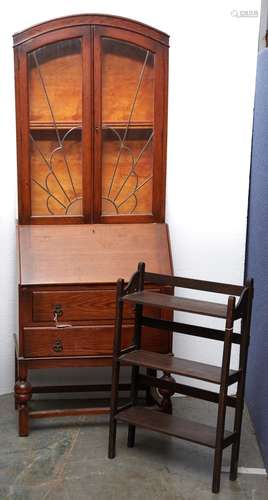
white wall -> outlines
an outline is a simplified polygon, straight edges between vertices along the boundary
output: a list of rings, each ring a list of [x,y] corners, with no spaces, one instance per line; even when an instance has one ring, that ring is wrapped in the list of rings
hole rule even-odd
[[[13,384],[13,354],[12,333],[16,327],[15,236],[14,228],[16,213],[16,169],[12,34],[39,22],[52,18],[74,13],[95,12],[121,15],[145,22],[170,34],[170,70],[167,211],[176,274],[204,279],[241,283],[243,279],[252,118],[259,18],[239,18],[231,15],[232,9],[260,10],[260,1],[197,0],[156,2],[152,0],[129,2],[121,0],[63,0],[40,2],[29,0],[25,2],[11,0],[5,3],[5,10],[1,23],[1,90],[0,94],[1,124],[1,208],[1,248],[0,389],[0,393],[11,391]],[[220,362],[218,346],[207,341],[197,344],[187,338],[175,342],[175,351],[186,357],[191,357],[213,363]]]

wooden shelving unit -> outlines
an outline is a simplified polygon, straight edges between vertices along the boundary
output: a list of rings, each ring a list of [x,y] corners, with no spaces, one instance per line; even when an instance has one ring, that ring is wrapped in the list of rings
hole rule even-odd
[[[136,426],[207,446],[214,449],[214,466],[212,488],[213,493],[219,492],[222,455],[223,449],[232,444],[230,479],[235,481],[237,474],[247,359],[253,291],[252,281],[248,281],[245,286],[232,285],[179,278],[149,273],[145,273],[144,264],[141,264],[126,288],[123,280],[119,280],[117,286],[117,314],[114,347],[112,398],[110,423],[109,458],[115,458],[116,427],[117,421],[129,423],[128,447],[134,446]],[[145,325],[157,328],[218,340],[223,342],[222,366],[215,366],[175,357],[170,354],[161,354],[141,349],[141,337],[142,329]],[[138,390],[152,387],[157,387],[171,393],[176,392],[218,403],[218,415],[215,427],[195,422],[180,419],[170,414],[146,407],[137,406]],[[223,331],[212,328],[206,328],[195,325],[187,325],[172,321],[155,320],[144,315],[143,306],[148,306],[225,319],[225,327]],[[230,294],[226,303],[219,303],[179,297],[144,290],[144,281],[148,279],[155,284],[203,290],[210,292]],[[132,347],[121,349],[121,333],[124,303],[135,305],[135,336]],[[118,408],[118,393],[120,366],[126,364],[132,366],[131,402],[123,408]],[[174,374],[219,385],[219,393],[177,383],[169,374]],[[232,343],[240,344],[240,358],[238,370],[229,369]],[[235,410],[233,430],[229,431],[225,429],[226,406],[232,406]],[[228,387],[237,382],[237,391],[235,396],[228,396]],[[234,322],[241,318],[241,333],[233,333]],[[157,369],[164,372],[164,378],[156,378]],[[140,368],[146,368],[147,375],[140,374]],[[234,295],[239,296],[237,303]]]

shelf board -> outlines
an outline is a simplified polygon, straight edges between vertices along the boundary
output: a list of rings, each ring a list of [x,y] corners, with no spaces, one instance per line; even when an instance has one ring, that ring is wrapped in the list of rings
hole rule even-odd
[[[126,122],[106,122],[102,124],[102,129],[105,130],[110,128],[119,129],[126,129],[127,125],[129,130],[138,130],[142,129],[147,130],[153,130],[153,122],[133,122],[129,124]],[[48,130],[55,129],[55,124],[51,121],[30,121],[29,126],[31,130]],[[82,129],[82,121],[60,121],[56,123],[57,129],[66,130],[76,127]]]
[[[142,291],[127,295],[126,295],[121,299],[125,302],[129,302],[133,304],[137,304],[155,306],[161,308],[166,308],[174,310],[209,316],[222,318],[226,318],[227,310],[227,305],[193,299],[178,297],[160,293]]]
[[[102,124],[102,128],[105,129],[113,128],[116,129],[124,129],[128,127],[130,129],[128,130],[139,129],[153,129],[153,123],[151,122],[141,121],[131,122],[129,125],[128,122],[116,122],[112,121],[114,122],[105,122]]]
[[[175,357],[168,354],[163,354],[142,350],[136,350],[123,355],[120,358],[121,361],[127,364],[162,370],[162,371],[184,376],[217,384],[220,384],[221,380],[221,368],[216,366]],[[230,370],[229,373],[229,384],[236,382],[240,376],[240,371]]]
[[[199,423],[182,419],[175,416],[163,413],[162,412],[141,407],[129,407],[131,408],[121,411],[116,415],[116,419],[120,421],[154,431],[179,438],[195,443],[207,446],[211,448],[215,448],[216,436],[216,430],[214,427]],[[228,431],[225,431],[224,436],[225,446],[233,441],[236,435]]]

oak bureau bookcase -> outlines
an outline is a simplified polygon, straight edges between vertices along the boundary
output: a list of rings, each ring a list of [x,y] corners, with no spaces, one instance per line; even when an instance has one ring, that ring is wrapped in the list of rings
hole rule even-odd
[[[132,20],[106,15],[78,15],[52,20],[32,27],[14,35],[19,209],[18,239],[19,263],[19,335],[15,336],[16,346],[16,374],[15,395],[19,418],[19,435],[29,435],[29,419],[69,414],[109,412],[109,407],[34,411],[28,406],[32,393],[107,390],[107,385],[32,387],[29,380],[29,370],[45,368],[111,366],[114,331],[115,303],[115,282],[120,277],[128,280],[139,261],[144,261],[148,270],[156,273],[173,274],[167,227],[165,223],[165,191],[167,115],[168,36],[160,31]],[[171,351],[171,336],[163,332],[148,329],[142,347],[166,354]],[[133,310],[129,306],[124,321],[124,346],[130,345],[133,337]],[[154,308],[153,314],[159,318],[166,314]],[[161,292],[172,293],[172,288],[162,287]]]

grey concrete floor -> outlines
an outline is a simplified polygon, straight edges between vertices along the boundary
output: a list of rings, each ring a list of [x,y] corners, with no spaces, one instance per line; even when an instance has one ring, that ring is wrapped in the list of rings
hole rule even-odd
[[[145,430],[137,429],[136,445],[132,450],[126,447],[127,427],[121,423],[118,427],[117,456],[112,461],[107,458],[108,416],[84,417],[70,417],[58,419],[35,420],[31,421],[31,432],[28,438],[18,438],[13,400],[12,395],[0,396],[0,500],[7,500],[124,500],[128,499],[155,500],[268,500],[268,482],[266,476],[247,475],[239,474],[237,482],[230,482],[226,472],[222,472],[221,491],[217,496],[211,493],[213,450]],[[215,423],[216,405],[188,398],[175,398],[174,403],[174,413],[190,419],[210,424]],[[245,412],[239,465],[245,467],[264,468],[248,414]],[[225,449],[223,467],[229,465],[229,450]],[[226,421],[230,428],[230,413]]]

